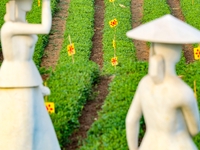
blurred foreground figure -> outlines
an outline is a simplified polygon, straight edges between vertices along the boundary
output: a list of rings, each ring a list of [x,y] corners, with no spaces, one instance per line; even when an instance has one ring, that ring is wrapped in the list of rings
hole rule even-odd
[[[170,15],[166,15],[149,23],[140,26],[128,32],[127,36],[131,38],[146,41],[151,41],[152,43],[150,53],[148,74],[144,77],[142,79],[139,84],[126,118],[126,130],[128,145],[130,150],[198,150],[192,140],[192,136],[196,135],[200,129],[199,111],[198,110],[197,102],[194,96],[193,90],[177,76],[175,68],[176,63],[180,60],[182,47],[181,44],[186,43],[200,43],[200,33],[198,30],[187,24]],[[139,121],[142,115],[144,116],[146,127],[146,132],[141,144],[138,148]]]
[[[33,0],[10,0],[6,5],[6,14],[4,17],[5,22],[1,30],[1,38],[4,60],[0,69],[0,150],[60,150],[59,144],[50,118],[45,107],[43,96],[50,94],[50,90],[42,85],[43,81],[32,59],[37,38],[36,34],[48,34],[50,30],[52,20],[49,0],[43,0],[42,7],[42,24],[29,24],[26,20],[26,13],[31,10],[32,6]]]

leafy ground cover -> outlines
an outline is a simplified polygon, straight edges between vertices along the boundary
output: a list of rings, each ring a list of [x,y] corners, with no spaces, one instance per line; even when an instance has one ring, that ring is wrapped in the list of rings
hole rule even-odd
[[[189,24],[193,26],[198,29],[200,29],[200,25],[199,22],[198,17],[200,13],[199,7],[200,5],[200,1],[198,0],[194,0],[193,4],[192,5],[192,1],[184,0],[180,0],[181,7],[184,17],[185,17],[185,21]]]
[[[3,18],[6,12],[6,6],[5,8],[7,0],[2,0],[0,4],[0,18],[1,16],[0,23],[0,30],[2,25],[3,25],[4,21],[4,19]],[[0,52],[2,50],[1,46],[1,42],[0,45]]]
[[[130,12],[128,11],[124,18],[128,19],[122,23],[129,28],[120,28],[120,22],[118,28],[116,29],[121,31],[119,35],[120,39],[119,43],[117,39],[117,54],[119,58],[119,65],[116,70],[109,65],[109,59],[112,55],[112,45],[110,44],[112,39],[112,32],[109,28],[105,25],[114,13],[116,18],[120,21],[120,15],[124,13],[120,10],[112,10],[110,3],[107,1],[105,1],[106,7],[105,19],[104,40],[104,62],[107,66],[104,67],[104,74],[115,74],[115,78],[111,84],[109,89],[110,93],[107,97],[104,105],[103,106],[103,110],[99,112],[99,116],[98,120],[94,123],[88,133],[88,138],[83,142],[84,144],[81,148],[81,150],[94,149],[107,149],[105,150],[120,149],[124,150],[128,149],[126,140],[125,125],[125,118],[133,96],[136,90],[138,84],[141,79],[147,72],[147,62],[141,62],[136,60],[134,52],[135,50],[132,44],[127,42],[129,40],[125,37],[124,33],[130,29]],[[162,16],[170,13],[170,9],[165,0],[158,1],[156,0],[144,0],[143,24],[147,22]],[[193,81],[198,79],[198,75],[199,69],[196,67],[199,65],[199,61],[188,65],[185,63],[185,59],[182,55],[181,61],[177,65],[177,74],[182,75],[185,82],[187,82],[193,89]],[[199,134],[194,139],[199,149]],[[128,6],[130,5],[130,1],[126,0],[124,1],[119,2]],[[140,131],[140,136],[143,136],[144,132],[141,128]],[[126,46],[124,49],[123,40],[126,41],[127,40]],[[123,55],[127,58],[123,60],[119,57]],[[197,81],[197,92],[200,88]],[[140,121],[141,127],[144,123],[143,120]],[[121,50],[121,43],[123,48]],[[126,64],[126,67],[122,66]],[[129,58],[132,59],[130,62]],[[128,64],[127,66],[126,61]]]
[[[103,37],[103,50],[104,54],[103,57],[104,59],[103,74],[111,75],[112,74],[122,74],[126,72],[132,72],[131,67],[132,69],[131,64],[133,64],[135,56],[134,55],[133,44],[130,39],[129,40],[126,36],[126,32],[131,29],[130,18],[131,14],[130,13],[130,0],[126,0],[116,1],[113,6],[113,3],[109,2],[109,0],[104,0],[105,6],[104,24]],[[116,66],[116,70],[111,64],[111,58],[113,57],[114,53],[113,46],[112,42],[114,38],[114,34],[115,35],[116,41],[116,55],[118,58],[119,65]],[[116,32],[115,34],[115,29],[110,27],[109,22],[109,21],[114,19],[116,18],[118,22],[118,24],[116,27]],[[123,5],[126,7],[124,8],[119,6],[119,4]]]
[[[79,123],[78,119],[81,111],[90,93],[93,83],[96,82],[97,78],[99,74],[99,69],[97,65],[93,62],[88,60],[90,56],[92,45],[92,38],[94,33],[93,29],[94,23],[94,1],[88,0],[74,0],[70,2],[68,12],[68,16],[66,22],[66,29],[64,35],[64,39],[63,46],[61,50],[59,59],[55,70],[50,77],[48,81],[48,85],[52,92],[49,97],[49,101],[55,102],[56,113],[51,115],[55,130],[60,143],[60,146],[63,147],[69,142],[68,138],[77,127],[79,127]],[[70,35],[72,43],[74,43],[76,53],[74,56],[74,64],[72,61],[72,56],[69,57],[67,51],[67,47],[70,43],[68,37]]]
[[[41,57],[42,59],[44,49],[48,42],[48,35],[39,35],[38,41],[35,48],[34,59],[33,57],[35,64],[36,62],[37,67],[39,68],[41,61]],[[27,19],[29,23],[41,23],[41,7],[38,7],[38,1],[36,0],[34,0],[32,9],[27,15]],[[4,22],[3,18],[6,12],[6,2],[7,4],[8,0],[1,0],[0,7],[0,17],[1,15],[0,24],[0,29]],[[56,7],[57,3],[60,0],[51,0],[51,5],[52,15],[54,15],[54,14],[58,8]],[[0,48],[1,50],[1,45]]]
[[[1,27],[2,26],[4,22],[3,18],[6,12],[6,2],[9,0],[2,0],[0,4],[0,9],[1,7],[0,12],[0,17],[1,15],[0,24],[0,29]]]
[[[170,10],[169,6],[166,1],[167,0],[151,0],[147,1],[149,0],[144,0],[143,11],[143,15],[142,22],[145,23],[146,23],[162,16],[168,14],[170,14]]]
[[[115,4],[115,9],[113,9],[114,5],[107,0],[105,0],[104,32],[103,37],[104,64],[103,74],[111,74],[115,76],[109,88],[109,94],[106,99],[101,111],[99,112],[99,116],[97,121],[95,121],[88,133],[88,138],[84,141],[84,145],[80,148],[84,150],[91,149],[105,149],[109,150],[114,149],[127,149],[125,129],[125,117],[127,112],[138,83],[141,78],[146,72],[147,68],[146,69],[147,63],[140,62],[136,62],[135,53],[135,49],[131,40],[126,37],[126,32],[131,29],[131,23],[130,0],[121,0],[120,2],[116,1]],[[119,21],[116,30],[116,55],[118,58],[119,64],[116,68],[112,66],[110,61],[113,56],[113,50],[112,43],[114,31],[108,24],[110,20],[115,18]],[[125,8],[119,7],[119,4],[126,6]],[[136,84],[133,84],[134,80]]]

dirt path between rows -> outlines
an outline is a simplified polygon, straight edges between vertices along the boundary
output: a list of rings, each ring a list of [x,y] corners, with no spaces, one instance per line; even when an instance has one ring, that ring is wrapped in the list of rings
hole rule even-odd
[[[79,119],[80,126],[78,130],[72,134],[72,136],[68,139],[72,142],[67,145],[66,146],[66,150],[75,150],[81,146],[80,140],[81,141],[83,141],[87,136],[87,132],[90,128],[93,122],[98,119],[98,115],[97,112],[100,111],[105,99],[108,94],[108,84],[110,83],[111,79],[110,77],[102,76],[99,77],[99,82],[95,85],[94,86],[93,91],[93,95],[98,94],[92,100],[88,100],[82,111],[82,115]],[[104,20],[104,8],[105,10],[104,0],[95,0],[95,14],[94,18],[95,20],[94,25],[94,29],[95,33],[92,40],[93,40],[93,46],[90,59],[99,65],[100,69],[101,70],[103,66],[103,52],[102,47],[103,49],[102,40],[102,33],[104,26],[103,24]]]
[[[100,80],[98,84],[94,86],[93,91],[93,93],[95,93],[99,95],[93,100],[89,100],[82,110],[82,114],[80,118],[79,119],[80,126],[78,130],[72,134],[72,135],[69,139],[71,142],[66,146],[66,150],[75,150],[81,146],[83,144],[81,143],[87,136],[87,132],[90,128],[94,121],[98,119],[98,115],[97,113],[100,109],[101,111],[101,106],[102,106],[105,99],[108,93],[108,85],[110,81],[110,78],[104,77],[100,77]]]
[[[58,10],[52,19],[52,28],[49,37],[49,42],[44,51],[44,54],[42,58],[41,67],[44,67],[45,69],[49,69],[51,66],[54,70],[57,63],[64,39],[64,32],[66,28],[66,19],[68,15],[68,8],[70,1],[71,0],[60,0],[60,1],[57,5]],[[49,75],[47,74],[43,74],[45,75],[42,75],[43,80],[47,80],[45,79],[48,78]]]
[[[103,66],[103,50],[102,52],[103,47],[102,40],[103,36],[102,33],[104,26],[104,11],[105,7],[104,2],[103,0],[96,0],[95,3],[95,13],[94,18],[95,20],[94,25],[94,29],[95,33],[92,40],[93,42],[93,46],[91,54],[90,59],[91,60],[98,64],[101,70]]]
[[[141,22],[143,15],[143,0],[132,0],[131,4],[132,18],[132,27],[134,28],[140,25],[141,25],[142,22]],[[139,60],[144,61],[148,61],[149,55],[149,49],[145,41],[133,40],[136,50],[136,56],[138,59]]]
[[[180,5],[180,1],[178,0],[168,0],[168,3],[171,9],[171,11],[172,15],[173,15],[183,21],[185,21],[184,16],[181,9]],[[193,47],[192,44],[187,44],[183,45],[183,47],[184,55],[186,59],[186,63],[190,63],[194,61],[193,51]]]

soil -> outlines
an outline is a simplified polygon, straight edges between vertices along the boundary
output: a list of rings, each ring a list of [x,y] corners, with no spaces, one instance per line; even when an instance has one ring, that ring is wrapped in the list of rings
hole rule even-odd
[[[75,150],[81,146],[82,145],[78,143],[87,137],[87,132],[90,128],[94,121],[98,119],[98,115],[97,112],[102,109],[101,108],[108,93],[108,84],[110,83],[111,79],[112,78],[106,77],[100,77],[100,81],[99,82],[93,89],[93,93],[97,93],[99,95],[93,100],[89,100],[82,110],[82,114],[80,118],[79,117],[80,126],[78,130],[72,134],[70,138],[68,139],[72,142],[66,146],[66,150]]]
[[[180,1],[178,0],[168,0],[168,3],[171,9],[172,15],[173,15],[183,21],[185,21],[180,5]],[[194,62],[193,50],[193,46],[190,44],[187,44],[183,45],[183,47],[184,55],[186,59],[186,63],[189,63]]]
[[[49,69],[51,66],[53,70],[54,70],[58,60],[60,51],[62,47],[62,44],[64,40],[64,34],[63,34],[66,28],[66,19],[68,14],[67,12],[70,1],[71,0],[60,0],[60,1],[57,6],[59,9],[56,13],[52,19],[52,28],[49,37],[49,42],[44,51],[44,54],[42,58],[41,67],[44,67],[45,69]],[[42,75],[43,80],[45,81],[49,76],[48,74],[43,74],[45,75]]]
[[[104,25],[103,23],[104,21],[104,1],[102,0],[96,0],[95,3],[95,13],[94,18],[95,16],[94,29],[95,33],[92,40],[93,42],[93,48],[91,53],[90,60],[94,61],[95,62],[99,65],[100,69],[102,69],[103,65],[103,57],[102,46],[103,48],[102,41],[102,33]]]
[[[131,6],[132,16],[132,27],[134,28],[140,25],[141,25],[141,21],[143,16],[143,0],[132,0]],[[136,55],[138,59],[139,60],[144,61],[148,61],[149,55],[149,49],[145,41],[143,41],[133,40],[136,50]]]
[[[71,141],[66,147],[67,150],[74,150],[80,147],[79,141],[81,141],[85,138],[87,137],[87,132],[90,128],[93,122],[98,119],[98,115],[97,112],[100,111],[106,97],[108,93],[108,85],[112,79],[112,77],[101,76],[100,75],[98,84],[94,86],[93,91],[93,95],[97,94],[97,96],[92,100],[88,100],[82,111],[81,115],[79,119],[80,126],[78,130],[72,134],[70,138],[68,139]],[[102,31],[104,26],[103,21],[104,23],[104,10],[105,6],[104,4],[104,0],[95,0],[95,16],[94,29],[95,33],[92,40],[93,40],[93,46],[90,59],[99,65],[100,69],[101,70],[103,66],[103,62],[102,39]]]

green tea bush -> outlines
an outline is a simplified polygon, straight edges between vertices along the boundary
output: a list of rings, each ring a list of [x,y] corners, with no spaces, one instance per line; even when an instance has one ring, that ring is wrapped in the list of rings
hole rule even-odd
[[[111,74],[115,73],[116,76],[110,85],[109,94],[106,99],[101,112],[100,110],[98,120],[94,122],[91,128],[88,133],[88,137],[83,142],[83,146],[79,149],[84,150],[92,149],[99,150],[112,150],[114,149],[127,150],[128,148],[126,140],[125,121],[126,115],[139,82],[144,75],[147,74],[148,62],[141,62],[136,60],[134,52],[135,48],[131,46],[133,44],[127,42],[125,45],[128,47],[130,46],[129,50],[132,50],[133,53],[129,52],[124,53],[120,51],[121,48],[119,43],[117,43],[118,52],[123,53],[127,59],[126,60],[118,63],[123,63],[127,66],[122,69],[123,65],[119,66],[114,70],[105,58],[104,65],[110,65],[110,66],[105,66],[104,70],[106,74]],[[153,0],[144,0],[143,24],[147,22],[162,16],[170,13],[169,7],[166,3],[166,1],[161,0],[157,1]],[[181,61],[177,65],[177,75],[183,75],[185,82],[193,88],[193,81],[198,79],[199,66],[199,62],[196,62],[189,65],[185,64],[185,59],[182,54]],[[108,40],[104,40],[104,57],[108,59],[109,58],[106,53],[111,53],[110,55],[112,56],[112,45],[110,44],[112,40],[112,30],[107,28],[105,24],[112,16],[111,14],[118,14],[118,16],[122,12],[117,9],[111,11],[108,1],[105,1],[106,5],[106,11],[110,11],[109,13],[105,13],[105,20],[104,25],[105,25],[104,38]],[[130,26],[130,17],[130,11],[127,11],[126,18],[128,21],[122,23],[127,25],[125,26]],[[199,149],[199,136],[195,136],[194,140]],[[120,38],[121,39],[126,41],[126,38],[123,33]],[[126,0],[128,8],[130,10],[130,1]],[[143,135],[144,131],[140,129],[140,139]],[[198,92],[200,87],[197,81],[197,90]],[[128,29],[122,30],[121,34],[122,33],[128,31]],[[142,125],[145,123],[141,119],[140,124]],[[124,1],[120,1],[119,3],[123,4]],[[129,57],[133,59],[129,62]],[[116,28],[119,30],[120,25]],[[119,55],[119,61],[121,56]]]
[[[186,22],[191,25],[198,29],[200,29],[200,26],[198,18],[200,14],[200,9],[199,11],[200,4],[200,0],[194,0],[193,4],[194,3],[193,5],[192,2],[193,1],[184,0],[180,0],[180,3],[182,11],[183,14]]]
[[[109,86],[109,94],[106,99],[101,111],[98,114],[98,120],[94,122],[88,133],[88,137],[83,142],[83,146],[79,149],[83,150],[94,149],[103,149],[110,150],[117,149],[124,150],[128,149],[127,146],[125,130],[125,119],[128,109],[133,97],[135,91],[140,80],[145,73],[147,69],[147,63],[143,62],[137,62],[135,55],[135,49],[131,40],[126,37],[126,32],[131,29],[131,23],[130,0],[123,0],[115,2],[115,6],[107,0],[105,0],[105,8],[103,40],[104,61],[103,74],[110,75],[114,75],[115,77]],[[112,66],[110,61],[114,54],[112,45],[112,41],[114,36],[114,29],[110,28],[109,23],[110,19],[111,20],[115,18],[119,21],[116,30],[116,55],[118,58],[119,64],[116,69]],[[119,7],[119,3],[127,7],[125,8]]]
[[[96,82],[99,74],[99,69],[97,65],[93,62],[89,60],[92,47],[92,39],[94,32],[94,1],[88,0],[74,0],[70,2],[68,13],[68,17],[66,21],[66,29],[64,35],[64,40],[57,65],[55,71],[49,78],[48,85],[53,93],[49,96],[49,101],[55,102],[55,107],[56,111],[55,114],[51,114],[52,121],[61,147],[63,147],[69,142],[68,137],[72,134],[75,129],[79,127],[79,123],[78,119],[89,95],[90,94],[93,83]],[[75,63],[72,62],[72,57],[69,57],[67,51],[67,47],[70,43],[68,39],[69,34],[71,39],[74,44],[76,52],[74,59]]]
[[[115,1],[115,8],[113,4],[114,3],[109,2],[109,0],[105,0],[105,6],[106,6],[104,19],[103,40],[103,48],[104,56],[103,54],[104,61],[103,74],[111,75],[112,74],[123,74],[127,72],[132,72],[131,68],[131,64],[135,61],[135,57],[134,53],[133,44],[131,40],[126,36],[126,32],[131,29],[131,25],[130,23],[131,19],[130,8],[130,0],[127,0]],[[118,58],[119,65],[116,68],[111,65],[111,58],[114,57],[114,51],[112,43],[115,34],[116,36],[116,55]],[[114,31],[114,30],[115,29],[110,27],[109,22],[111,20],[115,18],[118,20],[118,24],[116,27],[116,35]],[[122,4],[128,7],[124,8],[120,7],[119,4]]]
[[[120,75],[116,76],[110,85],[109,91],[110,91],[102,108],[102,111],[98,113],[98,120],[94,122],[91,128],[88,133],[88,138],[84,141],[84,145],[79,149],[84,150],[92,149],[99,150],[115,150],[113,149],[127,150],[128,148],[126,140],[125,119],[130,105],[132,101],[132,99],[137,87],[137,85],[142,77],[147,73],[147,63],[142,64],[140,63],[136,63],[135,67],[133,66],[135,73],[125,74]]]
[[[146,23],[162,16],[168,14],[170,14],[170,10],[169,5],[168,5],[166,0],[144,0],[143,11],[143,15],[142,22],[145,23]]]

